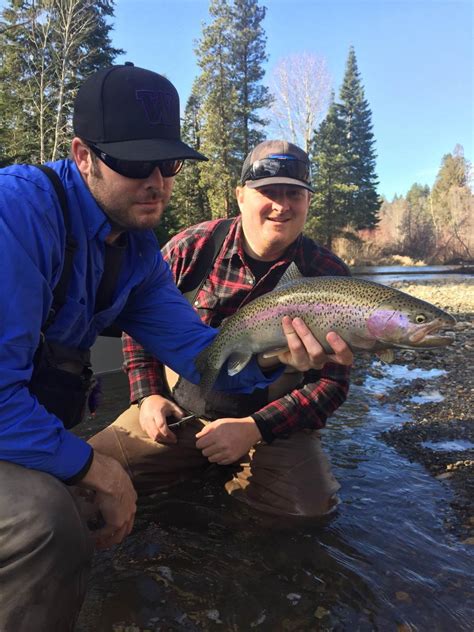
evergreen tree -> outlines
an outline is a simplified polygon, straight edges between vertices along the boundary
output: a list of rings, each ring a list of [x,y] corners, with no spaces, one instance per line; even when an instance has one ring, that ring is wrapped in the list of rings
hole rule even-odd
[[[200,162],[190,160],[185,162],[183,169],[176,177],[172,198],[158,231],[159,240],[162,245],[175,234],[186,227],[211,219],[211,213],[205,189],[201,186],[200,175]],[[201,108],[202,96],[199,86],[199,82],[195,80],[191,94],[186,105],[182,130],[182,137],[185,142],[201,152]]]
[[[267,120],[258,115],[258,111],[271,105],[272,99],[267,88],[260,83],[264,75],[263,63],[268,59],[265,51],[266,39],[262,25],[266,12],[266,8],[258,6],[257,0],[234,0],[230,6],[232,37],[232,58],[234,62],[234,74],[238,104],[237,112],[238,122],[236,130],[237,134],[236,143],[239,149],[242,162],[253,147],[264,139],[262,128],[268,124]]]
[[[343,230],[349,222],[345,212],[345,201],[349,193],[348,176],[347,143],[343,122],[338,115],[337,105],[333,102],[326,117],[321,124],[314,137],[312,150],[313,158],[313,182],[315,190],[312,200],[308,219],[305,231],[311,237],[330,248],[334,238],[342,234]]]
[[[258,6],[257,0],[211,0],[209,11],[213,21],[203,29],[203,35],[196,50],[199,65],[202,71],[198,79],[202,96],[201,127],[202,152],[209,158],[209,163],[200,163],[201,185],[205,189],[213,217],[230,216],[237,212],[234,190],[239,178],[241,164],[250,146],[262,139],[259,127],[263,122],[256,112],[270,103],[267,91],[258,84],[263,74],[262,65],[266,58],[264,51],[265,39],[261,24],[266,10]]]
[[[0,47],[2,94],[0,101],[1,144],[0,161],[3,165],[12,162],[42,162],[56,159],[67,154],[72,130],[72,112],[75,93],[85,77],[101,67],[111,64],[116,56],[124,51],[112,47],[109,34],[112,27],[107,21],[113,14],[114,0],[10,0],[9,5],[1,12],[1,34]]]
[[[231,212],[233,196],[232,185],[232,175],[236,170],[238,160],[233,151],[234,145],[237,104],[237,94],[231,73],[232,61],[228,44],[230,37],[230,13],[228,3],[224,0],[212,0],[209,11],[213,21],[203,29],[203,36],[196,51],[199,65],[202,70],[199,80],[205,97],[202,106],[202,150],[211,161],[201,166],[201,183],[206,189],[214,216],[228,216]]]
[[[375,172],[375,162],[374,139],[372,131],[371,112],[365,96],[358,69],[354,48],[350,47],[343,83],[340,92],[340,104],[338,108],[339,116],[342,120],[345,128],[348,166],[347,194],[345,198],[343,211],[353,226],[357,228],[374,228],[377,223],[377,212],[381,203],[376,191],[376,187],[378,183]]]

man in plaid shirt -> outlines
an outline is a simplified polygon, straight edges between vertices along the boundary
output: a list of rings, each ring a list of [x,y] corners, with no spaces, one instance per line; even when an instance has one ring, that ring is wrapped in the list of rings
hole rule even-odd
[[[231,495],[266,513],[290,516],[322,517],[332,513],[337,503],[338,484],[331,472],[329,463],[321,449],[319,430],[324,427],[326,420],[347,398],[352,353],[343,340],[332,331],[327,339],[335,353],[327,356],[321,347],[316,368],[300,373],[289,367],[277,381],[266,389],[258,389],[249,395],[211,392],[204,401],[197,387],[164,367],[129,336],[123,336],[124,366],[129,378],[132,406],[116,422],[90,441],[99,449],[115,456],[130,472],[138,491],[157,489],[189,478],[212,463],[223,465],[238,463],[238,469],[225,487]],[[304,276],[349,275],[346,265],[332,253],[302,234],[311,197],[310,164],[307,154],[294,145],[283,141],[267,141],[258,145],[247,157],[242,170],[242,184],[236,191],[241,215],[233,221],[216,258],[194,301],[194,306],[204,322],[214,327],[251,300],[273,289],[291,262],[295,263]],[[183,288],[198,264],[199,256],[220,220],[213,220],[184,230],[164,247],[163,256],[169,263],[178,287]]]

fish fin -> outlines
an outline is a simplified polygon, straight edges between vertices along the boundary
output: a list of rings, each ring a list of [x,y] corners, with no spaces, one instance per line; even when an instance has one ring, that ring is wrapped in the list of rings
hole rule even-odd
[[[302,279],[304,277],[294,262],[292,262],[285,271],[283,275],[277,284],[274,289],[278,289],[281,286],[285,285],[290,282]]]
[[[369,350],[373,349],[373,348],[376,343],[376,341],[373,337],[372,339],[357,335],[354,331],[351,335],[351,340],[352,348],[363,350]],[[338,333],[336,329],[334,330]]]
[[[290,351],[289,350],[288,346],[284,346],[286,347],[282,347],[273,349],[266,350],[266,351],[262,353],[262,357],[265,359],[278,356],[279,355],[288,351]]]
[[[391,363],[395,360],[395,355],[393,349],[382,349],[384,350],[377,351],[376,354],[378,358],[382,361],[386,363]]]
[[[228,375],[232,376],[237,374],[242,371],[251,359],[253,353],[235,352],[229,356],[227,364],[227,369]]]

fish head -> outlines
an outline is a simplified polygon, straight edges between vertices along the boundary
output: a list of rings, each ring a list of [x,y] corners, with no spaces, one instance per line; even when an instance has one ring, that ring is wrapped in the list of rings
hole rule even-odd
[[[450,345],[454,339],[453,334],[442,331],[451,328],[457,323],[454,317],[441,309],[427,302],[396,290],[394,296],[378,304],[368,317],[366,324],[367,329],[373,339],[377,340],[380,346],[408,348],[427,348]]]

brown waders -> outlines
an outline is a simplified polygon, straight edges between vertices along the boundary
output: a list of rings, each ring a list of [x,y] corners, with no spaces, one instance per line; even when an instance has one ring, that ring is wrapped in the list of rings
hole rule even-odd
[[[277,439],[270,444],[260,442],[240,461],[238,470],[232,479],[226,483],[226,490],[233,497],[260,511],[268,514],[316,518],[323,517],[332,512],[337,503],[336,493],[340,486],[332,474],[329,462],[322,449],[319,431],[302,430],[294,433],[287,439]],[[195,446],[195,436],[208,421],[198,418],[185,423],[176,429],[177,444],[161,444],[150,439],[139,425],[139,408],[132,404],[115,422],[92,438],[90,442],[97,451],[116,458],[130,474],[138,493],[148,493],[169,487],[177,483],[188,480],[209,467],[209,462]],[[284,374],[271,388],[267,398],[271,401],[293,389],[300,376],[292,374]],[[176,382],[177,376],[167,369],[166,373],[171,390]],[[181,397],[178,403],[189,410],[182,402],[193,398],[191,393],[188,397]],[[194,384],[185,387],[195,389]]]

